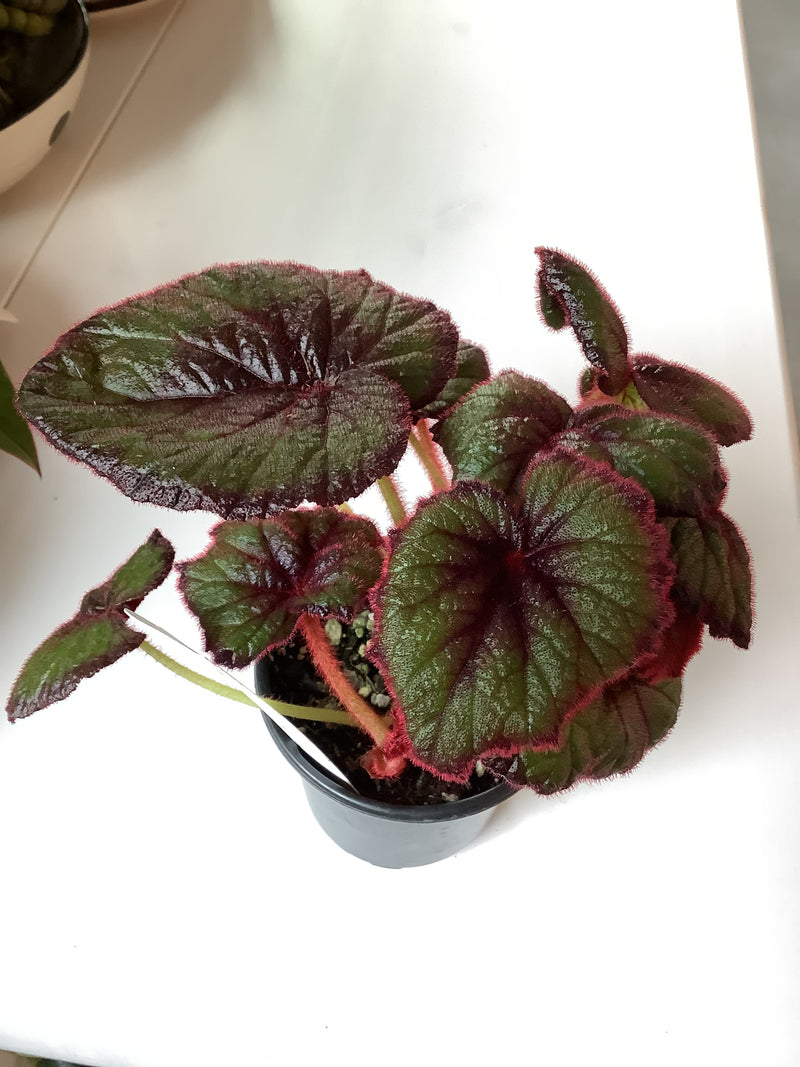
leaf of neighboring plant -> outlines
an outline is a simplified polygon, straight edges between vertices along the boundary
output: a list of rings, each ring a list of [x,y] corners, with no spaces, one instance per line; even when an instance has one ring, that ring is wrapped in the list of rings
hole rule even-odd
[[[749,647],[752,621],[752,577],[748,550],[734,523],[721,512],[715,511],[696,518],[666,519],[664,524],[671,537],[672,554],[677,570],[673,595],[684,610],[695,613],[707,623],[712,637],[728,637],[740,648]]]
[[[26,463],[40,474],[40,470],[35,445],[30,429],[15,407],[13,386],[1,362],[0,365],[0,449],[12,455]]]
[[[492,380],[478,386],[433,429],[434,438],[441,446],[453,469],[454,479],[458,481],[475,478],[507,491],[528,465],[534,453],[566,426],[572,412],[566,401],[540,382],[514,371],[505,371]]]
[[[564,435],[563,443],[581,453],[591,447],[582,443],[582,436],[606,451],[619,474],[634,479],[652,495],[660,512],[669,515],[697,514],[719,504],[724,494],[726,483],[717,446],[708,436],[696,427],[672,416],[650,412],[632,412],[615,405],[588,407],[575,415],[571,431]]]
[[[637,678],[629,678],[611,686],[575,716],[568,725],[560,749],[548,752],[524,751],[510,761],[488,760],[488,769],[513,785],[530,787],[540,794],[549,795],[568,788],[582,779],[600,779],[629,771],[638,764],[647,752],[665,737],[676,721],[681,692],[681,679],[672,679],[649,685]]]
[[[457,369],[454,377],[449,380],[434,401],[427,405],[417,414],[417,418],[439,419],[476,385],[487,380],[490,374],[487,358],[483,348],[463,340],[459,342],[457,353]]]
[[[245,667],[265,651],[288,640],[302,612],[322,617],[334,616],[347,622],[363,607],[368,590],[378,581],[383,563],[383,539],[373,524],[365,518],[347,515],[333,508],[289,512],[260,522],[227,522],[215,527],[211,546],[199,558],[181,565],[180,587],[191,610],[196,614],[204,631],[206,646],[218,663],[231,667]]]
[[[94,614],[117,610],[123,612],[125,608],[135,610],[147,594],[163,583],[172,568],[175,553],[172,545],[158,530],[154,530],[150,536],[112,576],[106,583],[86,594],[81,602],[80,613]]]
[[[493,754],[511,755],[522,747],[557,745],[564,722],[606,685],[657,649],[662,629],[671,620],[666,596],[672,573],[666,554],[667,538],[660,534],[648,496],[606,467],[562,451],[536,459],[523,479],[521,508],[484,483],[465,482],[426,501],[395,536],[386,571],[375,598],[380,634],[377,657],[395,695],[394,714],[409,736],[412,760],[446,778],[465,781],[476,759]]]
[[[124,608],[137,606],[146,594],[159,585],[169,572],[175,551],[157,529],[140,548],[101,586],[86,595],[77,614],[46,639],[32,654],[23,667],[13,687],[6,706],[8,718],[15,721],[68,696],[83,679],[90,677],[140,645],[145,636],[129,628]]]
[[[362,272],[324,272],[291,264],[254,263],[211,268],[99,313],[65,334],[27,376],[19,393],[22,410],[61,451],[88,464],[133,498],[183,510],[208,507],[226,517],[252,517],[311,499],[323,504],[341,503],[392,471],[405,452],[413,412],[433,401],[455,371],[458,334],[448,315],[430,303],[400,294]]]
[[[651,409],[671,413],[697,423],[707,430],[723,446],[749,439],[752,434],[752,423],[748,412],[734,394],[715,380],[679,364],[667,362],[650,355],[640,354],[632,357],[634,381],[640,395]]]
[[[536,251],[540,259],[538,278],[540,305],[546,324],[558,329],[561,318],[571,327],[588,360],[602,372],[599,380],[600,388],[610,395],[618,394],[631,379],[631,371],[628,359],[628,342],[627,333],[619,311],[597,279],[580,263],[555,250],[539,247]]]

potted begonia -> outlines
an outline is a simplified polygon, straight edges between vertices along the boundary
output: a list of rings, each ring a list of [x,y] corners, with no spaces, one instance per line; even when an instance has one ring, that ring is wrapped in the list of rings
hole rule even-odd
[[[337,782],[273,727],[275,740],[302,774],[319,822],[348,850],[387,867],[429,862],[464,845],[499,802],[521,787],[547,794],[630,770],[676,723],[683,673],[706,631],[747,648],[751,626],[751,573],[746,543],[722,509],[727,484],[719,449],[750,437],[752,424],[743,406],[725,387],[686,366],[630,351],[628,333],[613,301],[586,267],[556,250],[539,248],[538,306],[549,329],[571,328],[588,361],[575,407],[540,381],[509,369],[492,377],[483,350],[461,338],[449,315],[430,302],[406,296],[360,272],[339,272],[268,262],[216,266],[99,312],[64,334],[24,379],[17,398],[21,412],[56,448],[96,470],[132,499],[180,510],[207,509],[222,517],[202,555],[179,565],[179,586],[215,663],[236,670],[256,663],[261,688],[282,712],[294,715],[350,781]],[[157,531],[110,580],[85,596],[77,613],[30,657],[9,696],[8,715],[17,720],[68,694],[82,680],[138,646],[161,658],[128,614],[173,568],[173,549]],[[433,492],[409,510],[393,475],[410,443],[430,476]],[[377,482],[394,524],[387,538],[347,504]]]

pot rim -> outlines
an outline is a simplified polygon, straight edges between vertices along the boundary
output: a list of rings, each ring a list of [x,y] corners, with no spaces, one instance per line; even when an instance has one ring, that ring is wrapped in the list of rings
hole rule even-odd
[[[266,714],[262,712],[266,726],[285,758],[306,781],[347,806],[375,817],[402,822],[444,822],[481,813],[516,794],[518,790],[501,781],[481,793],[450,802],[422,805],[395,805],[365,797],[349,790],[306,756]]]
[[[78,70],[86,55],[89,43],[89,20],[87,11],[82,0],[70,0],[80,17],[82,32],[80,42],[72,62],[63,76],[58,82],[47,94],[15,117],[13,121],[5,125],[0,125],[0,134],[12,128],[35,112],[49,100],[53,98],[70,80]]]

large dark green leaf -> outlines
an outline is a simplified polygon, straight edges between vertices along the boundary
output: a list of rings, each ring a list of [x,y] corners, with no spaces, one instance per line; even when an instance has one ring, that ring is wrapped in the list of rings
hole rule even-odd
[[[394,712],[407,731],[413,760],[447,778],[464,780],[477,758],[492,754],[508,755],[531,746],[557,747],[564,722],[603,687],[656,650],[669,613],[665,603],[672,572],[667,560],[667,539],[658,528],[649,497],[607,467],[563,451],[535,460],[522,482],[520,507],[483,482],[464,482],[424,503],[395,537],[386,572],[375,599],[379,622],[378,658],[396,696]]]
[[[215,528],[211,545],[198,559],[181,565],[180,585],[190,609],[197,615],[205,635],[206,646],[219,664],[243,668],[268,649],[287,641],[302,613],[350,620],[362,607],[368,591],[379,579],[383,562],[383,540],[371,521],[327,508],[290,512],[258,522],[226,522]]]
[[[538,278],[540,308],[547,325],[559,330],[565,323],[571,327],[587,358],[601,373],[598,380],[600,388],[609,395],[618,394],[631,379],[631,369],[628,360],[628,337],[620,313],[600,283],[582,264],[553,249],[541,247],[535,249],[540,259]]]
[[[6,706],[8,718],[12,721],[25,717],[69,695],[83,679],[90,677],[140,645],[145,637],[129,628],[124,608],[135,608],[145,596],[162,582],[171,569],[175,551],[158,530],[101,586],[87,593],[77,614],[42,643],[27,660],[13,687]]]
[[[480,479],[506,492],[527,466],[535,452],[566,426],[572,412],[567,402],[541,382],[514,371],[505,371],[492,380],[477,387],[434,428],[434,436],[450,462],[455,480]]]
[[[39,467],[35,444],[30,429],[15,407],[13,387],[4,366],[0,362],[0,449],[20,459],[39,473]]]
[[[712,636],[729,638],[739,647],[748,648],[752,621],[752,582],[749,552],[734,523],[720,511],[713,511],[699,517],[663,520],[671,536],[672,554],[677,570],[673,595],[684,610],[694,613],[707,622]]]
[[[698,424],[712,434],[721,445],[728,445],[751,438],[752,424],[748,412],[737,398],[725,386],[702,374],[679,364],[662,361],[655,356],[640,354],[633,357],[634,381],[640,396],[651,409],[675,414]]]
[[[61,450],[93,467],[131,497],[182,510],[205,507],[228,517],[250,517],[311,499],[323,504],[342,502],[393,470],[405,450],[413,413],[433,401],[456,370],[457,332],[448,315],[430,303],[407,297],[375,281],[365,272],[324,272],[291,264],[256,263],[213,268],[101,312],[67,333],[27,376],[19,393],[22,410]]]
[[[652,495],[660,512],[671,515],[698,514],[719,504],[725,491],[726,483],[716,443],[698,428],[678,418],[652,412],[631,412],[615,404],[589,407],[575,416],[571,429],[560,439],[565,446],[597,457],[598,447],[607,454],[618,473],[635,480]]]
[[[490,760],[487,765],[491,771],[516,786],[527,786],[542,794],[551,794],[568,788],[582,779],[600,779],[629,771],[639,763],[648,750],[664,738],[676,721],[681,692],[681,681],[677,678],[650,685],[634,677],[611,686],[575,716],[567,726],[559,750],[546,752],[524,751],[510,760]]]
[[[467,341],[459,341],[457,353],[457,369],[455,375],[446,384],[436,399],[419,411],[417,417],[439,419],[476,385],[488,379],[490,372],[486,355],[482,348]]]

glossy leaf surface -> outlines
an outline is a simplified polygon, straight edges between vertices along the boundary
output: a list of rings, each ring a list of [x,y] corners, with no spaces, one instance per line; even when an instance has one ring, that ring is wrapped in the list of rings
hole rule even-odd
[[[162,582],[171,569],[174,552],[169,542],[157,531],[101,586],[86,595],[77,614],[46,639],[27,660],[13,687],[6,706],[7,715],[11,721],[25,717],[69,695],[83,679],[90,677],[140,645],[145,636],[129,628],[124,607],[135,608],[145,596]]]
[[[436,399],[422,409],[418,414],[417,418],[440,418],[474,387],[489,378],[490,372],[486,355],[483,349],[467,341],[459,341],[457,352],[457,369],[454,377],[448,381]]]
[[[664,519],[664,524],[671,536],[672,554],[677,569],[674,596],[684,610],[694,613],[707,622],[712,636],[729,638],[739,647],[748,648],[752,623],[752,576],[748,550],[735,524],[718,510],[697,518]]]
[[[614,404],[587,408],[576,415],[572,424],[573,432],[568,431],[561,440],[567,447],[599,457],[598,448],[607,454],[618,473],[635,480],[652,495],[660,512],[669,515],[698,514],[720,504],[726,485],[717,446],[713,440],[694,426],[678,418],[651,412],[631,412]]]
[[[213,268],[101,312],[67,333],[27,376],[19,393],[23,412],[64,452],[90,465],[131,497],[182,510],[208,508],[228,517],[250,517],[311,499],[323,504],[342,502],[393,470],[405,450],[413,412],[434,400],[455,371],[458,334],[448,315],[428,302],[407,297],[375,281],[365,272],[324,272],[291,264],[256,263]]]
[[[631,374],[628,358],[628,342],[627,333],[619,311],[597,279],[580,263],[555,250],[542,247],[535,249],[540,259],[538,278],[540,307],[546,324],[558,329],[561,318],[571,327],[587,359],[601,371],[600,386],[609,395],[619,393],[630,380]]]
[[[440,445],[452,467],[455,480],[479,479],[505,491],[509,490],[528,465],[534,453],[567,425],[572,410],[565,400],[542,383],[515,371],[505,371],[472,391],[434,430],[434,437]]]
[[[568,725],[561,745],[557,751],[544,752],[524,751],[512,760],[488,760],[489,770],[514,785],[530,787],[540,794],[552,794],[568,788],[582,779],[600,779],[632,770],[651,748],[665,737],[676,721],[681,692],[681,679],[671,679],[650,685],[637,678],[629,678],[611,686],[575,716]]]
[[[633,357],[634,379],[639,394],[651,409],[675,414],[698,424],[712,434],[721,445],[730,445],[750,438],[752,434],[752,423],[748,412],[734,394],[718,382],[692,369],[648,355],[637,355]]]
[[[257,522],[226,522],[215,527],[211,546],[198,559],[181,565],[180,585],[189,607],[197,616],[205,635],[206,647],[218,663],[231,667],[244,667],[268,649],[288,640],[302,613],[350,620],[362,607],[369,589],[378,581],[383,563],[383,540],[371,521],[327,508],[289,512]]]
[[[39,473],[39,467],[35,444],[29,426],[17,411],[14,401],[14,390],[5,368],[0,362],[0,451],[4,451],[20,459]]]
[[[659,533],[649,498],[606,467],[567,453],[555,453],[535,461],[523,480],[521,507],[484,483],[464,482],[424,503],[396,536],[384,578],[375,599],[379,623],[378,657],[395,695],[394,713],[407,732],[413,760],[447,778],[463,780],[479,756],[511,753],[530,746],[557,746],[564,723],[600,689],[657,648],[662,627],[670,620],[666,600],[672,570],[666,560],[666,538]]]

